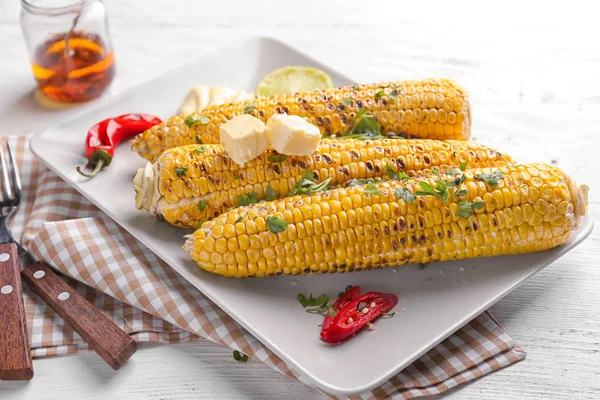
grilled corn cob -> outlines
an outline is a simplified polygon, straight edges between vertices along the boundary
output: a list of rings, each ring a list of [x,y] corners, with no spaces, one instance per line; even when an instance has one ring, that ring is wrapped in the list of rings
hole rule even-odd
[[[357,111],[363,108],[377,118],[384,132],[392,132],[418,138],[469,140],[471,127],[470,108],[467,92],[450,79],[428,79],[416,81],[388,82],[359,85],[259,98],[252,100],[209,107],[198,114],[176,116],[146,131],[133,140],[132,148],[145,158],[154,162],[162,152],[169,148],[196,143],[219,144],[219,127],[236,115],[247,113],[257,117],[266,123],[270,115],[284,113],[304,117],[311,123],[318,126],[324,136],[345,134],[349,131]]]
[[[311,172],[313,181],[320,183],[331,177],[331,185],[342,184],[350,179],[381,177],[402,171],[410,175],[430,173],[433,167],[443,170],[458,167],[461,162],[466,162],[472,167],[501,166],[513,161],[510,157],[478,143],[458,141],[440,141],[424,139],[405,140],[397,139],[371,140],[347,139],[323,139],[316,153],[310,156],[284,156],[277,161],[280,156],[271,149],[241,168],[225,155],[221,145],[189,145],[166,150],[154,165],[139,171],[134,182],[136,189],[136,204],[139,209],[149,211],[175,225],[193,228],[203,221],[207,221],[238,205],[238,196],[256,193],[256,200],[268,199],[266,194],[269,187],[281,197],[289,194],[306,171]]]
[[[492,169],[467,170],[463,188],[468,191],[460,199],[455,197],[445,201],[435,196],[418,194],[423,181],[435,186],[439,178],[433,175],[413,178],[406,182],[390,181],[377,184],[378,196],[363,186],[338,189],[306,196],[296,196],[270,202],[234,209],[204,224],[189,238],[184,247],[202,269],[225,276],[238,277],[353,271],[375,269],[406,264],[533,252],[552,248],[567,241],[578,220],[587,211],[587,186],[578,187],[558,168],[541,164],[499,167],[503,175],[495,182],[478,179],[481,175],[496,172]],[[459,218],[460,210],[471,206],[471,212]],[[279,222],[278,229],[273,229],[273,222]],[[399,195],[404,191],[415,197]]]

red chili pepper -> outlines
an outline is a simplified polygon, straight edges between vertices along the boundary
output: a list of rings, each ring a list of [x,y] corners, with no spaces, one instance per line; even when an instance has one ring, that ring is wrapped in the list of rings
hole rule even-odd
[[[341,295],[331,307],[335,312],[337,312],[344,307],[351,301],[361,296],[359,286],[351,286],[342,296]],[[334,317],[327,312],[324,320],[322,326],[322,330],[328,329],[332,322]]]
[[[367,324],[381,315],[391,310],[398,303],[398,297],[393,294],[374,292],[369,292],[349,302],[339,310],[327,327],[324,322],[320,335],[322,340],[328,343],[339,343],[351,336]],[[367,311],[363,313],[365,307]],[[364,302],[364,306],[360,305]]]
[[[147,114],[125,114],[104,120],[91,127],[87,134],[85,145],[86,145],[85,156],[89,160],[88,165],[94,170],[88,174],[83,172],[79,166],[76,171],[89,178],[94,176],[103,168],[107,166],[111,163],[116,147],[125,140],[150,128],[162,122],[160,118]]]

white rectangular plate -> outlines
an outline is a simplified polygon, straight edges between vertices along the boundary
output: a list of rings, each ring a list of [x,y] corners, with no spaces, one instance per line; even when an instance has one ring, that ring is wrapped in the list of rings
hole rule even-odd
[[[259,38],[241,41],[164,74],[116,97],[110,102],[33,137],[30,144],[32,151],[52,170],[64,179],[159,256],[283,359],[292,368],[304,375],[317,386],[329,392],[346,395],[359,393],[379,385],[514,289],[535,273],[577,245],[591,232],[593,221],[588,216],[569,243],[553,250],[534,254],[431,264],[422,270],[413,265],[383,270],[343,274],[237,280],[210,274],[199,269],[181,248],[186,231],[172,227],[136,210],[134,206],[132,182],[135,171],[146,163],[124,145],[120,147],[112,164],[91,181],[76,175],[75,166],[84,164],[83,147],[86,131],[95,123],[105,118],[128,112],[150,113],[166,118],[175,113],[191,86],[199,85],[216,85],[252,91],[260,78],[275,68],[287,65],[310,65],[326,70],[337,85],[353,83],[350,79],[281,43],[270,39]],[[296,293],[335,295],[349,284],[359,284],[363,289],[396,293],[400,296],[395,318],[378,321],[376,330],[358,335],[342,345],[332,347],[320,342],[318,334],[321,317],[305,313],[296,300]],[[238,60],[235,64],[224,60]]]

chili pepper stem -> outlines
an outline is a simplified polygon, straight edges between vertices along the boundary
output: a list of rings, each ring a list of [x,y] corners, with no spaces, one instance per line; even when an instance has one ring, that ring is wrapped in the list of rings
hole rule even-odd
[[[105,162],[101,157],[96,163],[92,172],[88,174],[88,173],[84,172],[80,166],[76,166],[76,171],[81,175],[88,178],[92,178],[97,175],[100,170],[105,166]]]

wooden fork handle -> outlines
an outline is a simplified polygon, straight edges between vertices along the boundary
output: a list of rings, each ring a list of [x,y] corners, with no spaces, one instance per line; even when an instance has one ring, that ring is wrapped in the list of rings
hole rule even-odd
[[[136,352],[136,343],[129,335],[122,330],[110,319],[102,313],[77,292],[67,284],[49,267],[45,263],[37,262],[23,270],[22,274],[37,294],[82,337],[96,353],[106,361],[113,369],[117,370]]]
[[[23,301],[22,286],[20,274],[21,269],[17,246],[13,243],[0,244],[0,380],[30,380],[33,376],[33,370],[29,340],[26,321],[26,316]]]

